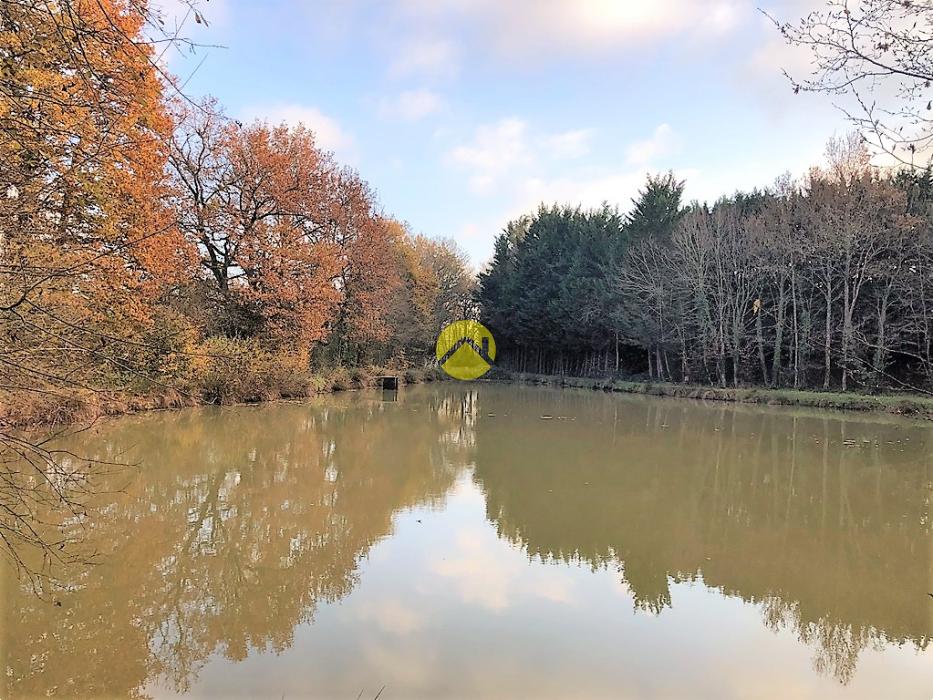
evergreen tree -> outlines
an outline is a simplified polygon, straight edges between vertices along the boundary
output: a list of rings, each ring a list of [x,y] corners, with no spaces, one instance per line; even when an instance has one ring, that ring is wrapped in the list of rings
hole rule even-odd
[[[628,237],[633,243],[651,237],[665,241],[669,240],[680,217],[682,196],[685,182],[676,179],[671,171],[665,174],[649,175],[644,189],[639,192],[639,198],[632,200],[634,207],[627,218],[626,225]]]

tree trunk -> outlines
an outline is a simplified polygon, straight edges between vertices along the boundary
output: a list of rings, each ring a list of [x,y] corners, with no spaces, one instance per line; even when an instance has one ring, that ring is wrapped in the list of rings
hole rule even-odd
[[[793,385],[795,389],[799,389],[800,383],[799,367],[800,361],[800,353],[799,330],[797,296],[796,274],[795,270],[792,270],[791,277],[793,328]]]
[[[681,347],[681,380],[683,384],[689,383],[689,374],[687,358],[687,349],[685,336],[682,327],[680,331]]]
[[[847,391],[848,365],[848,361],[852,322],[852,310],[850,302],[850,290],[848,277],[843,286],[843,320],[842,343],[842,366],[841,385],[842,391]],[[846,270],[848,274],[849,267],[847,263]]]
[[[620,368],[620,343],[619,334],[617,330],[615,333],[615,371],[618,375]]]
[[[824,350],[824,375],[823,388],[828,389],[830,385],[831,375],[831,351],[832,329],[832,304],[831,289],[828,285],[825,295],[826,304],[825,319]]]
[[[887,308],[890,286],[885,292],[879,304],[878,310],[877,327],[877,335],[875,352],[873,364],[874,383],[877,385],[881,383],[887,361],[886,336],[885,338]]]
[[[775,336],[773,348],[771,379],[771,386],[777,387],[781,385],[783,333],[784,327],[786,305],[785,290],[785,282],[783,278],[780,282],[779,287],[775,321]]]
[[[733,371],[733,387],[738,388],[741,378],[741,358],[737,342],[733,349],[732,359]]]
[[[771,383],[769,378],[764,347],[764,341],[762,323],[761,319],[762,315],[762,311],[760,307],[755,314],[756,337],[763,384],[770,387]],[[759,295],[759,299],[762,297]]]

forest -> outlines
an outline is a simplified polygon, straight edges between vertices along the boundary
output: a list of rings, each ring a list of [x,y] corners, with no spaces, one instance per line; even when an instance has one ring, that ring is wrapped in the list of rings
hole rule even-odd
[[[381,365],[403,368],[431,353],[439,327],[471,305],[472,273],[454,243],[418,235],[384,212],[371,188],[355,171],[338,163],[303,125],[244,123],[227,117],[216,100],[191,100],[160,60],[167,44],[180,41],[143,0],[103,0],[71,3],[4,2],[0,8],[0,316],[0,419],[6,427],[38,422],[52,424],[135,407],[229,402],[304,395],[326,384],[348,385],[347,368]]]
[[[497,238],[492,262],[479,276],[478,296],[485,321],[497,337],[502,365],[516,371],[586,376],[623,374],[654,380],[739,387],[749,385],[867,391],[904,390],[928,393],[933,387],[931,271],[933,267],[933,177],[930,170],[874,168],[862,137],[854,134],[829,141],[825,164],[798,181],[784,175],[769,189],[724,197],[712,205],[682,202],[684,183],[671,174],[651,176],[626,215],[606,206],[596,211],[550,206],[510,223]]]
[[[606,205],[594,211],[552,204],[506,225],[478,278],[454,242],[413,233],[405,223],[385,212],[367,181],[318,145],[314,133],[300,124],[245,123],[227,116],[216,99],[191,99],[162,59],[168,46],[186,43],[144,0],[101,0],[97,2],[4,2],[0,8],[0,430],[5,447],[23,451],[9,431],[19,425],[59,423],[140,408],[295,397],[365,382],[365,368],[388,367],[395,371],[431,365],[436,334],[451,319],[478,316],[495,332],[504,369],[564,375],[611,375],[696,384],[930,393],[933,388],[933,352],[930,345],[933,175],[913,163],[919,140],[888,150],[903,167],[879,169],[871,161],[889,142],[877,118],[874,143],[867,127],[829,143],[825,164],[797,180],[784,175],[770,189],[736,194],[711,204],[684,201],[684,184],[672,173],[651,175],[629,212]],[[779,25],[790,42],[849,51],[823,24]],[[795,84],[795,90],[835,91],[831,56],[820,81]],[[863,57],[869,67],[886,60],[882,53]],[[207,22],[191,5],[194,22]]]

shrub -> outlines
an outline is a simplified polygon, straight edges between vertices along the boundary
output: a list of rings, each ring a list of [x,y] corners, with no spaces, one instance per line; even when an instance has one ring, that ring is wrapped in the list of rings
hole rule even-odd
[[[200,346],[198,354],[192,364],[192,384],[203,400],[209,403],[226,404],[267,400],[283,397],[299,397],[307,395],[309,388],[309,376],[306,357],[301,353],[274,352],[264,349],[256,340],[249,340],[215,337],[206,339]]]
[[[354,388],[365,388],[372,385],[374,378],[373,374],[368,370],[364,368],[352,368],[349,373],[349,378]]]
[[[339,367],[332,370],[329,376],[331,389],[334,391],[344,391],[351,388],[351,379],[349,374],[346,369]]]

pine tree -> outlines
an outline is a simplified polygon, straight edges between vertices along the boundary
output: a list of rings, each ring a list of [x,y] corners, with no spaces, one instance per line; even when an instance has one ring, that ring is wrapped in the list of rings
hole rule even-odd
[[[668,241],[681,215],[681,201],[685,182],[676,179],[673,172],[648,177],[644,189],[639,192],[639,197],[632,200],[634,207],[627,218],[626,229],[631,243],[650,237],[663,241]]]

